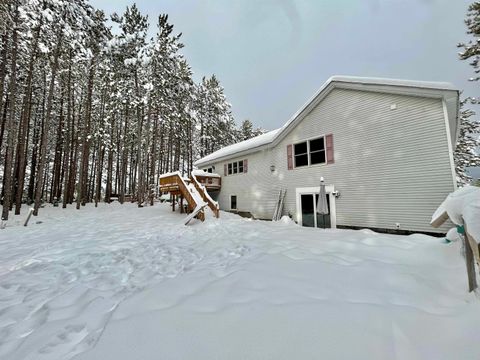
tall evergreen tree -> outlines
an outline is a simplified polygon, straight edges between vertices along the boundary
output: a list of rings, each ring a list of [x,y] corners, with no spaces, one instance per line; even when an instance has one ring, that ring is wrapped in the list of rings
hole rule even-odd
[[[468,167],[480,166],[480,122],[472,116],[476,113],[475,112],[465,108],[467,103],[473,104],[477,104],[478,100],[467,98],[461,102],[459,138],[455,152],[455,162],[458,181],[462,185],[471,181],[471,177],[467,174],[466,169]],[[469,61],[469,64],[473,67],[475,75],[468,80],[472,81],[476,81],[480,80],[480,69],[479,65],[480,55],[480,2],[476,1],[469,6],[465,23],[467,27],[467,33],[473,37],[468,42],[459,44],[458,47],[462,49],[459,55],[461,60]]]
[[[240,130],[241,132],[242,140],[247,140],[255,136],[254,133],[253,124],[248,118],[241,123]]]
[[[135,5],[129,6],[122,15],[113,14],[111,18],[120,30],[111,32],[103,12],[93,9],[86,0],[45,0],[39,1],[9,0],[0,3],[0,164],[2,176],[3,219],[7,219],[13,204],[17,215],[22,211],[22,202],[34,203],[34,213],[38,214],[43,202],[61,202],[63,207],[75,203],[79,209],[88,202],[110,201],[117,196],[121,202],[137,200],[139,206],[152,204],[160,173],[178,170],[188,174],[193,168],[195,160],[222,147],[243,139],[233,117],[222,86],[216,76],[206,77],[198,84],[193,81],[191,68],[182,53],[181,34],[175,34],[167,15],[158,16],[157,34],[153,39],[147,40],[148,19]]]
[[[469,99],[465,99],[461,103],[459,127],[460,126],[458,139],[454,155],[456,173],[458,183],[462,186],[471,182],[472,178],[467,172],[467,168],[480,166],[480,156],[478,152],[478,148],[480,143],[480,122],[473,120],[472,117],[475,113],[469,109],[464,109],[465,104],[469,102]]]

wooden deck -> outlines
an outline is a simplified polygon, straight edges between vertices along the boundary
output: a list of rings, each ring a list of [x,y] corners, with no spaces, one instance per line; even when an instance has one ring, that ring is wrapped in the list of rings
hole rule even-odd
[[[196,210],[198,205],[192,193],[197,193],[203,200],[210,208],[216,217],[219,218],[219,208],[217,203],[213,201],[207,192],[209,190],[219,190],[221,186],[221,180],[219,177],[209,176],[198,176],[192,175],[190,179],[182,178],[179,173],[172,173],[160,177],[159,190],[163,193],[170,193],[173,199],[172,206],[172,211],[175,211],[175,201],[177,197],[180,197],[180,211],[184,212],[184,199],[186,202],[186,212],[191,213]],[[202,208],[198,213],[196,217],[202,221],[205,219],[205,213]],[[189,184],[193,184],[194,189],[188,186]]]
[[[216,176],[210,176],[194,175],[198,182],[202,185],[208,190],[212,191],[216,191],[221,189],[221,178]]]
[[[207,192],[209,190],[208,187],[199,181],[201,177],[192,174],[190,178],[196,189],[202,197],[202,198],[208,205],[214,214],[216,218],[219,218],[219,208],[218,203],[214,202],[211,198]],[[219,180],[218,183],[220,183],[220,179],[221,178],[216,178],[214,177],[213,179]]]

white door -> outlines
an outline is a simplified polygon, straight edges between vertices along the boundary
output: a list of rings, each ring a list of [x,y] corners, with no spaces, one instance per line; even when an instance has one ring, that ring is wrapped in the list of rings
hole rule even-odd
[[[327,203],[329,208],[329,215],[321,215],[316,213],[316,209],[319,195],[319,187],[297,188],[296,191],[296,201],[297,223],[303,226],[309,227],[328,228],[336,228],[336,217],[335,198],[331,193],[335,191],[333,186],[326,186]]]

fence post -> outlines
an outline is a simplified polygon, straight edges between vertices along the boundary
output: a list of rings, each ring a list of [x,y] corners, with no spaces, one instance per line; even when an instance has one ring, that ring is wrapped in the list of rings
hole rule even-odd
[[[479,254],[473,250],[472,247],[477,242],[470,238],[467,229],[465,222],[463,228],[463,233],[465,253],[465,258],[468,278],[469,292],[473,291],[477,288],[476,273],[476,269],[475,262],[479,260],[476,258]]]
[[[34,209],[32,207],[29,211],[28,215],[24,224],[25,228],[27,226],[30,219],[33,213]]]

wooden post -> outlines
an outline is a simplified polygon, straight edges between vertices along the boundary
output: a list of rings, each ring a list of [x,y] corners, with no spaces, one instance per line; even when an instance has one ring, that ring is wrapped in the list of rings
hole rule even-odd
[[[184,198],[183,195],[180,195],[180,213],[183,214],[184,212],[184,206],[183,202]]]
[[[475,268],[475,266],[473,254],[469,241],[468,242],[467,237],[465,234],[464,238],[465,256],[468,279],[469,291],[470,292],[476,289],[477,287]]]
[[[479,249],[479,245],[468,232],[465,224],[464,226],[464,238],[465,256],[468,279],[469,291],[470,292],[474,291],[477,287],[475,262],[480,263]]]
[[[476,274],[476,270],[475,261],[480,267],[480,239],[475,239],[472,235],[468,233],[467,225],[462,218],[463,226],[463,234],[465,253],[466,268],[467,272],[469,291],[470,292],[474,291],[477,287]],[[436,228],[442,225],[449,217],[446,211],[441,214],[437,215],[437,217],[431,221],[431,225]],[[457,226],[457,230],[460,234],[461,232]]]
[[[34,209],[32,207],[29,211],[28,215],[24,224],[25,228],[27,226],[30,219],[33,213]]]

